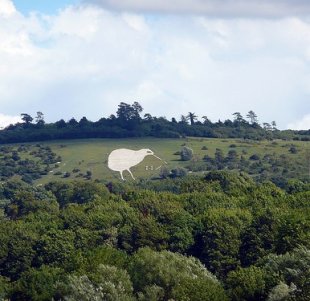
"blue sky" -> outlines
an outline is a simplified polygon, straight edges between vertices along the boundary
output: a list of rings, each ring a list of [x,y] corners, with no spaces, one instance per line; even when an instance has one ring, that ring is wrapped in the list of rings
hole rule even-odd
[[[244,116],[252,109],[257,115],[261,123],[275,120],[280,128],[310,129],[310,2],[305,0],[147,0],[72,0],[62,1],[0,0],[0,128],[18,120],[21,113],[35,115],[37,111],[43,111],[46,121],[53,122],[62,119],[68,120],[73,117],[79,119],[85,116],[92,121],[114,114],[120,101],[131,103],[138,100],[144,108],[144,113],[160,116],[179,118],[190,111],[201,117],[206,116],[213,121],[231,119],[234,112],[241,112]]]
[[[79,0],[13,0],[16,9],[25,14],[27,14],[30,12],[35,11],[48,14],[53,14],[57,13],[58,10],[66,6],[66,5],[75,4],[79,2]]]

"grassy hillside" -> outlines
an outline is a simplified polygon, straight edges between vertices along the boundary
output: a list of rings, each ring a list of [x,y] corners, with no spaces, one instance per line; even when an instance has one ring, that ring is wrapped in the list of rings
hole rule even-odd
[[[257,167],[257,171],[252,171],[253,175],[261,173],[265,165],[274,170],[275,174],[279,172],[289,178],[307,178],[309,171],[309,142],[297,141],[254,141],[235,139],[196,138],[174,139],[158,139],[154,138],[140,139],[134,139],[97,139],[67,140],[29,144],[5,146],[1,148],[0,160],[6,160],[17,153],[22,161],[28,159],[37,163],[41,171],[42,178],[36,180],[37,184],[59,179],[87,178],[87,171],[92,180],[108,181],[121,178],[119,173],[109,170],[107,163],[108,156],[111,151],[118,148],[126,148],[137,150],[144,148],[149,148],[158,156],[167,162],[167,166],[153,156],[148,156],[137,166],[133,167],[132,171],[136,178],[150,178],[159,176],[160,167],[165,165],[170,170],[177,167],[183,167],[194,172],[202,172],[210,169],[203,159],[206,155],[213,159],[217,148],[222,151],[224,157],[229,151],[234,150],[238,158],[242,157],[251,164],[248,168]],[[175,154],[184,146],[192,148],[195,155],[191,161],[181,161],[180,156]],[[128,173],[124,171],[124,177],[128,180],[132,179]],[[43,150],[43,155],[38,155],[39,149]],[[269,157],[273,157],[273,162],[268,163]],[[256,161],[250,159],[255,153]],[[222,169],[226,169],[227,165],[223,164]],[[44,157],[53,159],[45,161]],[[46,153],[46,149],[52,153]],[[24,173],[20,172],[20,176]]]

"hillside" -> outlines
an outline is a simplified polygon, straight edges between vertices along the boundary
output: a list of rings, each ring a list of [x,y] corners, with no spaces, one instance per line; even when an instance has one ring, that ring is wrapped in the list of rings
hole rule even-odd
[[[259,181],[270,179],[280,185],[288,179],[293,178],[309,180],[309,163],[310,151],[308,142],[300,141],[284,141],[280,140],[270,141],[255,141],[239,139],[193,138],[174,139],[140,138],[132,138],[130,139],[96,139],[66,140],[36,143],[4,145],[0,149],[1,179],[5,180],[14,177],[18,177],[30,183],[42,184],[55,180],[90,179],[106,183],[112,180],[120,179],[120,174],[109,169],[107,165],[108,156],[113,149],[124,148],[136,150],[147,148],[152,150],[154,154],[166,161],[166,164],[152,156],[148,156],[138,165],[131,169],[137,179],[146,179],[170,176],[181,176],[189,172],[198,174],[212,170],[236,170],[246,172]],[[184,146],[193,150],[193,155],[190,161],[182,161],[179,153]],[[132,181],[129,173],[125,171],[124,175],[127,180]]]

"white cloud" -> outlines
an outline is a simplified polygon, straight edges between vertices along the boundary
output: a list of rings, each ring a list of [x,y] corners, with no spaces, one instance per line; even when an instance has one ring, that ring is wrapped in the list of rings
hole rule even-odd
[[[199,14],[217,17],[281,17],[301,15],[308,15],[310,12],[310,3],[306,0],[245,0],[169,0],[171,1],[163,0],[85,0],[85,2],[95,3],[109,9],[144,12],[177,13],[186,13]]]
[[[308,114],[304,116],[299,120],[297,120],[289,124],[288,123],[287,129],[298,130],[310,130],[310,114]]]
[[[17,122],[21,122],[21,120],[20,116],[11,116],[5,115],[0,113],[0,129],[2,129],[6,127],[11,124],[16,124]]]
[[[16,13],[16,10],[13,3],[9,0],[0,0],[0,16],[5,17],[6,17],[10,16]]]
[[[276,120],[280,127],[284,127],[288,120],[293,120],[310,109],[307,104],[310,92],[309,78],[310,24],[301,18],[289,18],[272,20],[250,19],[221,19],[187,15],[150,17],[142,14],[113,12],[94,6],[70,6],[53,16],[34,14],[27,17],[17,13],[0,19],[0,98],[1,112],[7,115],[18,115],[25,112],[33,115],[38,111],[43,111],[47,121],[85,116],[92,120],[114,113],[118,104],[122,101],[128,102],[139,101],[151,115],[164,115],[170,118],[193,111],[200,116],[206,115],[213,120],[231,118],[233,112],[239,111],[245,115],[249,110],[254,110],[262,122]]]

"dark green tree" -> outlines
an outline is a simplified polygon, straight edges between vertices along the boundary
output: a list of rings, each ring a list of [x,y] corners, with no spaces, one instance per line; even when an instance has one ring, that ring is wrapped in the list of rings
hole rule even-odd
[[[250,110],[246,116],[250,121],[251,124],[254,125],[252,124],[257,124],[258,122],[257,116],[254,111]]]
[[[235,112],[234,114],[233,112],[234,120],[235,122],[240,123],[244,123],[245,121],[243,117],[240,112]]]
[[[266,294],[265,288],[266,288],[265,282],[267,277],[266,278],[265,271],[261,268],[253,266],[247,268],[239,268],[229,273],[226,280],[226,284],[232,301],[252,301],[265,300]]]
[[[23,120],[26,125],[28,125],[32,123],[33,119],[30,115],[26,113],[22,113],[21,115],[21,119]]]
[[[191,125],[194,125],[197,120],[197,118],[198,116],[194,114],[196,113],[191,112],[190,111],[186,117],[190,122]]]
[[[35,116],[36,123],[37,125],[42,126],[45,124],[44,115],[42,112],[38,111],[37,114],[36,118]]]

